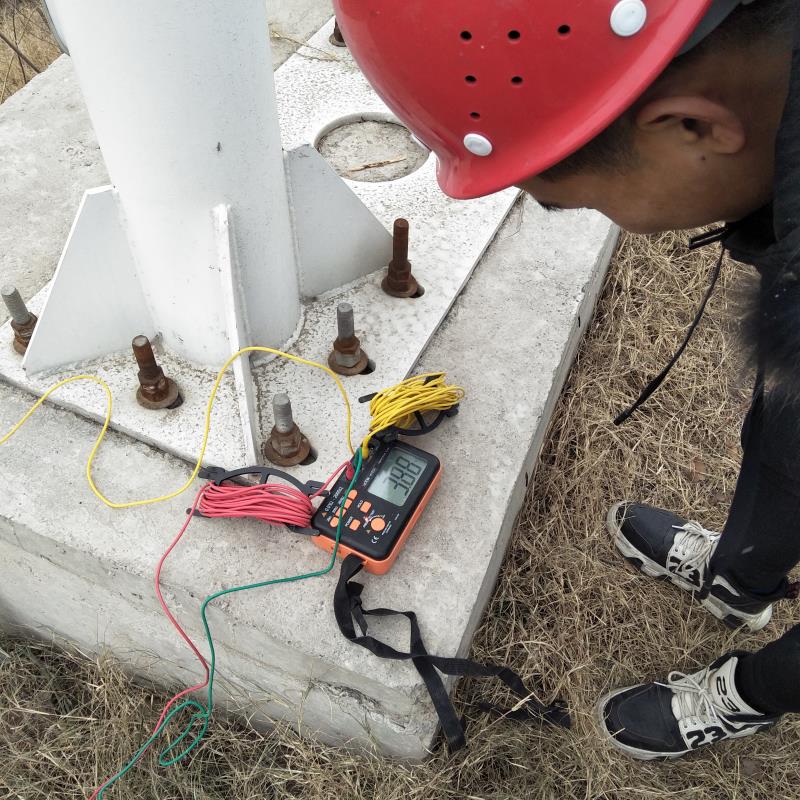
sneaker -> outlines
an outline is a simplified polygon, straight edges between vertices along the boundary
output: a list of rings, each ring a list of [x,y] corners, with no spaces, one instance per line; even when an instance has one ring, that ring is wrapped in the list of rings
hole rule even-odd
[[[720,537],[719,533],[705,529],[699,523],[685,520],[670,512],[642,504],[622,502],[613,506],[608,514],[607,526],[614,538],[616,546],[625,559],[646,575],[668,580],[676,586],[696,595],[703,607],[730,627],[735,628],[745,625],[752,631],[761,630],[771,621],[773,597],[754,596],[739,588],[730,577],[709,574],[709,564]]]
[[[614,691],[602,698],[596,708],[601,731],[613,746],[630,756],[642,760],[678,758],[700,748],[723,740],[741,738],[771,728],[780,718],[761,714],[746,703],[738,693],[735,682],[735,673],[738,657],[730,654],[719,659],[709,667],[690,675],[677,672],[670,673],[666,683],[647,683]]]

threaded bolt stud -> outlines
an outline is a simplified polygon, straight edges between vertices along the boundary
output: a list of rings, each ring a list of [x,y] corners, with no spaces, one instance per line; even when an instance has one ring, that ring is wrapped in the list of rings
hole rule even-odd
[[[393,258],[391,263],[398,269],[404,268],[408,263],[409,236],[410,224],[405,218],[399,218],[395,220],[393,227]]]
[[[132,342],[132,348],[139,370],[138,374],[139,386],[137,393],[137,401],[145,408],[152,410],[169,408],[174,409],[181,405],[183,400],[177,385],[173,380],[165,376],[164,372],[157,362],[150,340],[145,335],[137,335]]]
[[[354,311],[351,304],[344,302],[337,305],[337,324],[338,338],[341,340],[349,340],[355,336],[354,315]]]
[[[368,356],[361,347],[359,338],[355,335],[354,312],[351,303],[342,302],[337,307],[337,336],[328,362],[331,369],[340,374],[350,376],[363,373],[367,368],[369,363]]]
[[[163,375],[163,370],[158,366],[150,340],[145,335],[139,335],[134,338],[132,342],[132,347],[134,355],[140,370],[144,375],[144,377],[154,379]]]
[[[13,321],[19,325],[26,325],[30,320],[31,314],[28,309],[18,290],[12,286],[4,286],[1,291],[3,301]]]
[[[11,328],[14,333],[13,348],[19,355],[24,355],[31,340],[38,320],[36,316],[29,311],[19,292],[15,287],[8,285],[0,289],[3,301],[11,317]]]
[[[406,219],[400,218],[394,221],[393,234],[393,257],[388,267],[388,271],[382,283],[382,288],[385,293],[395,297],[404,298],[420,296],[421,292],[420,288],[412,273],[412,266],[408,259],[409,239],[409,224]]]
[[[293,414],[289,396],[285,393],[278,393],[273,398],[274,426],[262,449],[265,458],[272,463],[284,467],[296,465],[305,462],[311,452],[310,442],[303,434],[293,419]]]
[[[286,434],[291,432],[294,427],[293,413],[289,396],[285,393],[279,393],[274,396],[273,401],[273,411],[275,424],[275,428],[279,433]]]

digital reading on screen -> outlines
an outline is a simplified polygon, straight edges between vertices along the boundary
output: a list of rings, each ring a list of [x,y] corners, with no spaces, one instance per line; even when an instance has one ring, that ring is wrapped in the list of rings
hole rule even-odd
[[[412,453],[396,448],[386,460],[368,488],[370,493],[397,506],[403,505],[416,485],[425,468],[426,462]]]

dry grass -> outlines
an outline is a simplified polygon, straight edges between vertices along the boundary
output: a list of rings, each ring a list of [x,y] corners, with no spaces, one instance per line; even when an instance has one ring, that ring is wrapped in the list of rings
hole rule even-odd
[[[272,798],[414,800],[542,798],[612,800],[659,797],[711,800],[726,798],[796,798],[800,762],[800,722],[785,719],[776,734],[719,746],[672,764],[639,764],[611,751],[595,734],[591,708],[606,688],[703,664],[735,645],[752,649],[778,635],[797,611],[784,604],[775,623],[759,636],[730,634],[678,592],[628,570],[613,551],[603,525],[605,510],[616,497],[643,498],[717,525],[723,521],[738,469],[738,429],[747,399],[730,335],[732,289],[746,272],[729,265],[692,347],[652,403],[622,430],[609,421],[671,354],[703,293],[714,253],[687,256],[680,237],[669,235],[654,238],[626,237],[605,288],[597,316],[563,395],[506,563],[474,648],[476,657],[509,661],[526,675],[542,674],[542,694],[566,696],[575,715],[573,732],[495,722],[470,708],[476,685],[461,685],[456,698],[470,720],[471,748],[449,760],[440,749],[425,765],[411,767],[319,746],[280,726],[267,735],[219,720],[191,765],[163,772],[149,756],[108,797],[130,800],[189,798]],[[11,657],[0,667],[0,798],[78,798],[139,746],[165,698],[133,685],[110,658],[92,659],[37,643],[5,641]]]
[[[37,72],[44,69],[61,53],[53,41],[39,3],[35,0],[0,0],[0,34],[11,42],[19,53],[0,38],[0,103],[28,82]]]

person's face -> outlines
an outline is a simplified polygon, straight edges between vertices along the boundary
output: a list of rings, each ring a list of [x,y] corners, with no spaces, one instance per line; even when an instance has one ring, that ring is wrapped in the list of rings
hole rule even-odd
[[[724,164],[712,165],[707,162],[691,163],[684,159],[671,158],[656,164],[645,162],[624,172],[583,172],[552,181],[534,177],[521,186],[546,208],[554,210],[580,208],[596,209],[626,230],[636,233],[654,233],[667,230],[691,229],[722,221],[735,221],[756,210],[769,201],[771,195],[772,171],[767,167],[746,175],[732,164],[728,171]]]
[[[774,140],[778,119],[771,119],[762,127],[745,124],[740,117],[724,105],[700,97],[668,97],[648,104],[637,115],[633,134],[634,156],[628,165],[617,170],[604,169],[602,165],[555,179],[534,177],[519,185],[545,207],[556,209],[588,208],[598,210],[625,229],[637,233],[652,233],[668,230],[697,228],[717,222],[738,220],[759,208],[771,200],[774,165]]]

